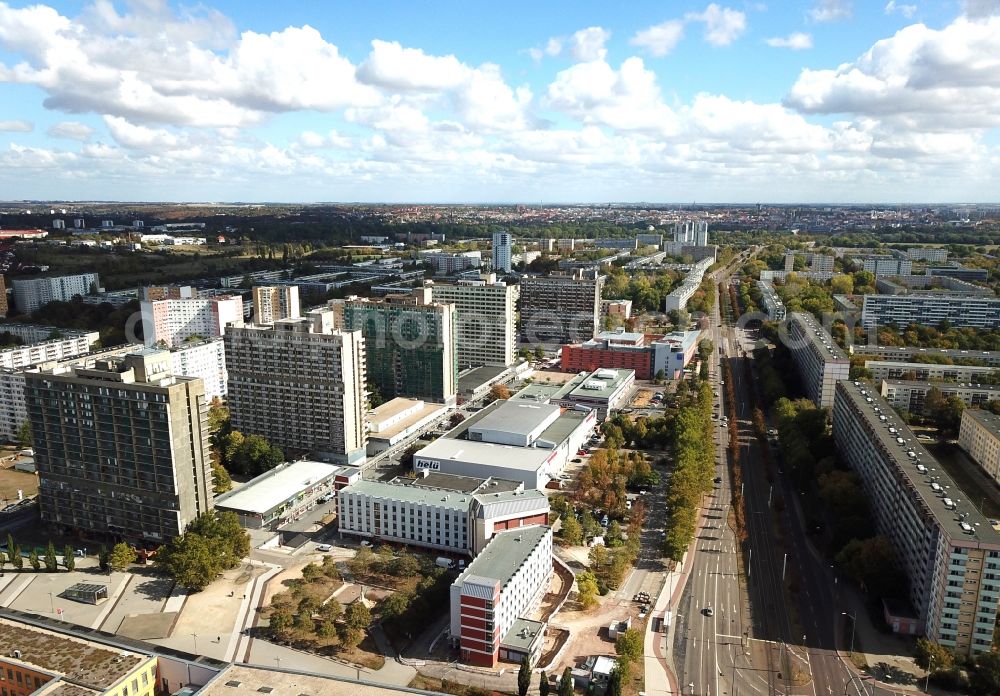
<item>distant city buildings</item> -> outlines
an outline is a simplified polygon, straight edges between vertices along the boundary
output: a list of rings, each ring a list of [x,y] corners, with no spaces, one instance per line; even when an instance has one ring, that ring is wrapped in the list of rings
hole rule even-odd
[[[100,284],[98,274],[94,273],[83,273],[74,275],[32,278],[15,278],[12,282],[15,305],[20,312],[27,314],[33,313],[49,302],[58,301],[68,301],[77,295],[83,296],[100,290]]]
[[[913,261],[940,262],[946,261],[948,257],[948,251],[946,248],[926,247],[912,247],[905,250],[906,257]]]
[[[922,445],[889,403],[862,383],[844,380],[837,383],[833,414],[833,433],[837,447],[845,461],[859,477],[870,501],[878,532],[890,541],[909,582],[907,599],[913,610],[891,612],[888,603],[884,608],[886,621],[898,633],[921,634],[960,655],[977,655],[991,650],[997,615],[997,579],[1000,575],[1000,536],[938,461]]]
[[[766,312],[770,321],[784,321],[786,314],[786,310],[784,305],[771,282],[766,280],[759,280],[757,283],[757,288],[761,296],[761,303],[762,307]]]
[[[513,239],[510,233],[503,231],[493,232],[492,239],[492,266],[493,270],[504,273],[510,273],[511,269],[513,250]]]
[[[879,360],[865,360],[865,367],[874,381],[897,379],[905,379],[925,381],[978,382],[985,381],[995,372],[995,368],[984,366],[954,365],[935,363],[887,361]]]
[[[1000,351],[988,351],[961,349],[927,348],[920,347],[854,344],[850,346],[850,352],[855,355],[871,356],[879,359],[901,361],[920,360],[929,362],[948,361],[958,364],[979,364],[994,367],[1000,367]]]
[[[167,347],[177,346],[190,339],[204,339],[221,337],[228,326],[243,326],[243,299],[238,296],[220,296],[216,297],[190,297],[163,299],[140,302],[144,341],[147,346],[161,344]]]
[[[456,354],[459,369],[488,365],[511,365],[517,358],[516,304],[520,293],[519,286],[498,282],[494,274],[485,274],[478,280],[459,281],[453,284],[435,283],[432,287],[432,297],[434,302],[454,305],[456,314]]]
[[[889,276],[912,275],[912,260],[905,258],[898,258],[892,255],[859,255],[850,257],[857,269],[873,273],[876,277],[888,275]]]
[[[693,264],[681,284],[670,292],[665,299],[665,311],[682,311],[686,309],[688,301],[700,288],[705,274],[714,262],[713,258],[705,258]]]
[[[332,330],[332,317],[329,311],[314,311],[301,318],[277,320],[269,326],[232,326],[226,329],[225,345],[230,411],[234,428],[248,434],[259,434],[287,451],[311,451],[338,463],[355,463],[365,459],[367,434],[363,418],[366,407],[366,367],[365,342],[360,331]]]
[[[561,350],[561,368],[565,371],[593,371],[603,368],[630,369],[635,371],[635,378],[643,380],[653,379],[662,369],[665,379],[676,379],[697,353],[700,331],[682,331],[664,335],[648,335],[638,332],[628,332],[621,330],[600,333],[588,342],[564,345]]]
[[[378,389],[383,400],[400,396],[450,404],[455,403],[458,377],[456,349],[456,305],[433,301],[431,287],[420,287],[405,295],[389,295],[380,301],[367,299],[348,300],[343,307],[344,327],[348,330],[359,330],[364,334],[368,378]]]
[[[578,271],[569,275],[526,276],[521,279],[520,296],[521,342],[532,345],[540,343],[569,343],[590,339],[597,333],[600,318],[601,292],[606,278],[593,271]]]
[[[159,545],[182,533],[192,520],[213,507],[207,427],[207,405],[201,379],[171,376],[169,352],[147,348],[126,356],[98,360],[93,367],[55,367],[25,374],[25,394],[39,478],[39,503],[42,521],[60,528],[94,534],[111,534]]]
[[[704,221],[689,220],[673,223],[671,230],[671,241],[664,243],[663,250],[669,254],[678,256],[683,255],[683,247],[704,247],[708,245],[708,223]]]
[[[259,325],[268,325],[280,319],[298,318],[300,315],[299,288],[295,286],[255,286],[252,291],[254,324]]]

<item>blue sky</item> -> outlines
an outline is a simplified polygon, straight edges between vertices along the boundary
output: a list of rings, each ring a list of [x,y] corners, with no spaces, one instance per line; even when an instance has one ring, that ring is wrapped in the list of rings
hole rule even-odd
[[[882,2],[878,0],[812,0],[800,2],[541,2],[475,3],[224,2],[182,5],[159,0],[27,3],[0,1],[0,198],[167,200],[530,201],[995,202],[1000,182],[1000,0]]]

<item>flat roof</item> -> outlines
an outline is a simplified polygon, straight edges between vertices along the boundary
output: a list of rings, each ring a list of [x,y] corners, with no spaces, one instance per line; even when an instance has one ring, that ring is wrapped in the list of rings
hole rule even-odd
[[[492,430],[528,436],[543,422],[561,410],[559,406],[552,404],[505,400],[496,402],[496,406],[488,411],[468,428],[468,430]]]
[[[412,414],[405,417],[391,426],[376,432],[369,432],[369,439],[390,439],[395,436],[418,423],[440,412],[442,414],[448,410],[447,406],[437,403],[429,403],[425,402],[421,408]],[[396,414],[405,409],[400,408],[396,410]],[[383,416],[384,419],[390,416]]]
[[[969,408],[963,411],[963,417],[967,416],[976,421],[984,428],[990,431],[994,437],[1000,438],[1000,416],[989,411]]]
[[[539,435],[538,439],[548,442],[553,442],[558,445],[568,438],[571,433],[586,419],[590,412],[590,408],[586,411],[568,409],[563,412],[554,422]]]
[[[531,648],[541,637],[545,627],[544,622],[523,618],[517,618],[500,643],[505,647],[512,648],[521,652],[528,652]]]
[[[842,393],[855,404],[854,410],[860,413],[877,439],[882,450],[889,453],[896,471],[906,479],[909,489],[915,493],[934,517],[937,524],[954,541],[982,542],[1000,545],[1000,536],[934,456],[928,452],[894,410],[870,384],[842,380],[837,383],[838,394]],[[973,526],[976,534],[966,534],[959,525],[963,521]],[[931,476],[945,493],[940,498],[931,487]],[[944,504],[944,497],[950,498],[956,508],[948,509]],[[928,469],[924,474],[917,469],[918,463]]]
[[[4,660],[35,667],[43,671],[63,676],[83,685],[105,691],[152,655],[125,651],[83,639],[30,625],[0,618],[0,644],[3,648]],[[21,651],[22,658],[7,657],[14,648]]]
[[[551,530],[550,526],[539,525],[506,530],[495,535],[480,554],[476,556],[455,582],[459,584],[468,581],[474,582],[495,581],[502,587],[508,582],[535,548]]]
[[[423,403],[421,400],[409,399],[401,397],[396,397],[372,409],[369,413],[369,420],[379,421],[387,419],[397,415],[402,412],[414,407],[419,404]]]
[[[368,480],[361,480],[342,489],[347,492],[395,500],[402,502],[431,505],[459,511],[467,511],[471,495],[451,490],[434,489],[418,486],[409,485],[399,482],[388,482]]]
[[[419,451],[416,456],[420,458],[469,462],[492,466],[528,471],[537,471],[552,454],[553,450],[528,447],[521,447],[442,437]]]
[[[870,366],[891,368],[894,367],[904,369],[908,371],[913,370],[933,368],[946,369],[953,369],[970,373],[984,374],[993,372],[995,368],[988,366],[981,366],[941,363],[912,362],[889,360],[882,360],[872,359],[864,361],[866,369]]]
[[[852,353],[869,354],[889,353],[915,355],[938,355],[943,357],[1000,361],[1000,351],[989,351],[962,349],[932,348],[905,346],[872,345],[858,344],[850,347]]]
[[[938,382],[931,382],[919,380],[884,379],[883,382],[893,386],[906,387],[912,389],[927,389],[936,388],[943,392],[966,391],[991,392],[1000,392],[1000,385],[972,383]]]
[[[199,696],[237,696],[251,694],[261,694],[265,696],[327,696],[331,694],[349,693],[353,696],[392,696],[396,694],[417,694],[423,696],[440,696],[433,692],[406,687],[378,684],[335,676],[267,667],[255,667],[238,663],[228,667],[209,683],[198,691]],[[265,692],[260,689],[271,689]]]
[[[613,395],[630,376],[634,377],[634,370],[626,369],[601,368],[584,376],[570,391],[568,397],[608,398]],[[595,389],[588,388],[587,386],[601,384],[601,388]],[[612,378],[606,378],[602,375],[614,374]]]
[[[344,468],[327,463],[308,460],[300,460],[281,465],[251,480],[239,488],[216,499],[215,506],[247,512],[263,514],[282,504],[309,486],[334,475]]]
[[[479,387],[492,381],[510,371],[511,367],[498,365],[487,365],[473,368],[460,374],[458,380],[458,391],[463,392],[472,391]]]
[[[791,315],[792,320],[799,324],[804,335],[816,349],[817,353],[823,356],[825,361],[849,361],[848,357],[824,327],[820,325],[812,315],[804,312],[796,312]]]
[[[636,342],[645,339],[645,334],[641,332],[607,331],[602,331],[594,338],[601,340],[620,340]]]
[[[424,488],[443,490],[450,490],[461,493],[472,494],[489,484],[489,491],[500,491],[517,490],[524,486],[522,482],[496,478],[484,478],[465,476],[440,472],[429,472],[412,480],[406,477],[397,477],[391,481]]]

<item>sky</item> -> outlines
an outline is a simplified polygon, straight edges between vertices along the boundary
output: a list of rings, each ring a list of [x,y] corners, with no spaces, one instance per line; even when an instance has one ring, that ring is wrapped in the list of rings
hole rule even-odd
[[[493,2],[294,0],[232,0],[183,4],[161,0],[0,2],[0,199],[163,201],[375,202],[934,203],[1000,202],[1000,0],[732,0],[728,2],[547,0]]]

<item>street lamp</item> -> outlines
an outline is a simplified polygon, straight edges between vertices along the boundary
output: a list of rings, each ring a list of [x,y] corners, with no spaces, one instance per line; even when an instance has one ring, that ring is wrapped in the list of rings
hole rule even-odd
[[[927,672],[925,680],[925,686],[924,691],[929,693],[929,680],[932,670],[934,656],[929,654],[928,659],[928,663]]]
[[[193,638],[194,646],[194,653],[198,655],[197,644],[197,633],[192,633],[190,634]]]
[[[854,650],[854,640],[856,625],[856,614],[847,612],[842,612],[841,615],[850,617],[852,620],[852,628],[850,646],[850,653],[853,654]]]

